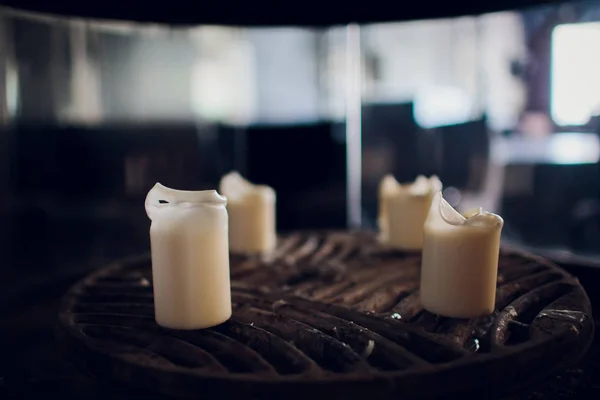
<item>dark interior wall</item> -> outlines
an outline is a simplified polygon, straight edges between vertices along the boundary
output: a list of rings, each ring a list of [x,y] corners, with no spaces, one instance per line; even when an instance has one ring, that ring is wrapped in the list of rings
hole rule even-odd
[[[87,207],[94,207],[104,203],[114,203],[114,207],[143,202],[144,196],[155,182],[182,189],[205,189],[217,187],[220,177],[231,170],[238,170],[254,181],[271,185],[277,190],[281,227],[287,229],[304,229],[316,224],[320,226],[345,227],[345,143],[334,140],[334,130],[343,128],[343,124],[324,123],[295,126],[253,126],[242,128],[220,125],[170,124],[162,125],[108,125],[99,127],[20,124],[5,128],[3,133],[10,156],[10,190],[18,203],[24,202],[52,212],[75,206],[82,211]],[[137,212],[143,217],[143,206]]]
[[[343,130],[345,125],[340,123],[323,123],[292,126],[294,127],[260,126],[250,127],[246,133],[247,149],[246,153],[247,175],[252,181],[271,184],[277,192],[277,209],[278,227],[282,230],[305,229],[346,228],[346,144],[334,139],[336,130]]]

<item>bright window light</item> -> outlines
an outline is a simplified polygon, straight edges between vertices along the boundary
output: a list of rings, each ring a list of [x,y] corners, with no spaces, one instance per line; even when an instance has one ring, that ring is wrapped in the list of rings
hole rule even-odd
[[[552,119],[559,125],[568,126],[585,125],[595,115],[600,112],[600,51],[600,23],[595,22],[591,23],[565,24],[556,27],[552,34],[551,85],[551,111]]]
[[[417,92],[414,99],[414,118],[418,125],[424,128],[432,128],[442,126],[452,125],[466,122],[472,119],[472,111],[473,105],[469,95],[465,91],[460,88],[451,86],[438,86],[426,88]]]
[[[558,164],[576,164],[597,163],[600,158],[600,142],[597,135],[593,134],[573,133],[554,134],[550,142],[549,151],[551,157],[554,162]]]

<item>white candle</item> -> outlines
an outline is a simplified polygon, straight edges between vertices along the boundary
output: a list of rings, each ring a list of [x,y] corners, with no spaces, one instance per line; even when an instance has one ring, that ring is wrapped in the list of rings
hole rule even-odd
[[[423,248],[420,293],[422,306],[427,310],[438,315],[456,318],[472,318],[490,314],[494,311],[496,291],[500,238],[503,221],[501,217],[493,213],[485,212],[481,209],[466,213],[468,218],[457,212],[443,199],[439,191],[434,197],[424,229],[424,244]]]
[[[384,242],[388,241],[389,233],[388,224],[387,199],[393,195],[398,189],[400,185],[396,179],[391,175],[387,174],[381,181],[379,187],[379,205],[378,224],[380,231],[380,240]]]
[[[228,219],[226,207],[226,199],[214,190],[200,191],[183,191],[170,189],[158,183],[148,193],[145,204],[147,213],[152,222],[150,230],[155,317],[159,325],[174,329],[201,329],[217,325],[229,319],[232,313],[230,282],[228,238]]]
[[[423,228],[434,194],[442,188],[440,180],[435,176],[428,178],[419,175],[413,183],[401,185],[396,183],[394,188],[390,187],[384,199],[385,209],[387,216],[387,221],[386,226],[387,232],[383,240],[391,247],[400,250],[416,251],[422,249],[423,241]]]
[[[270,187],[263,185],[255,185],[246,180],[238,172],[233,172],[226,175],[220,181],[220,192],[227,197],[227,208],[229,215],[229,245],[232,253],[249,254],[265,254],[273,251],[276,245],[276,221],[275,208],[276,198],[275,191]]]

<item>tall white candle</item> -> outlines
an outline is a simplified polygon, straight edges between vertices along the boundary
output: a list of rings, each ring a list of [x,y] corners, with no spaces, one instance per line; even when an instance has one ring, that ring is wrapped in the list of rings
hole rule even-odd
[[[419,175],[413,183],[401,185],[396,183],[395,188],[390,184],[383,202],[385,211],[387,215],[387,221],[386,225],[387,233],[384,237],[384,242],[393,248],[401,250],[416,251],[422,249],[423,241],[423,228],[434,194],[442,188],[440,180],[435,176],[428,178]]]
[[[183,191],[171,189],[157,183],[148,193],[145,204],[147,213],[152,222],[150,230],[155,317],[159,325],[174,329],[201,329],[217,325],[229,319],[232,315],[228,239],[228,219],[226,207],[226,199],[214,190],[198,191]]]
[[[220,184],[220,192],[227,197],[227,208],[229,215],[229,243],[230,249],[233,253],[250,254],[264,254],[273,251],[276,245],[276,218],[275,211],[276,195],[274,190],[269,186],[252,184],[236,172],[231,172],[222,178]]]
[[[438,315],[457,318],[472,318],[490,314],[494,312],[501,230],[504,222],[500,216],[479,209],[465,213],[468,217],[463,216],[454,209],[442,198],[442,193],[438,192],[434,197],[424,229],[424,243],[423,247],[420,294],[423,307],[427,310]]]

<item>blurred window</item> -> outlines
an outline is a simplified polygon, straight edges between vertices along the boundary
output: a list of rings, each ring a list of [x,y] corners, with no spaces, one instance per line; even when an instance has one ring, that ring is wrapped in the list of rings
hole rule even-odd
[[[555,123],[562,126],[575,126],[586,125],[593,116],[600,114],[600,22],[569,24],[558,25],[554,30],[552,36],[551,85],[551,115]]]

